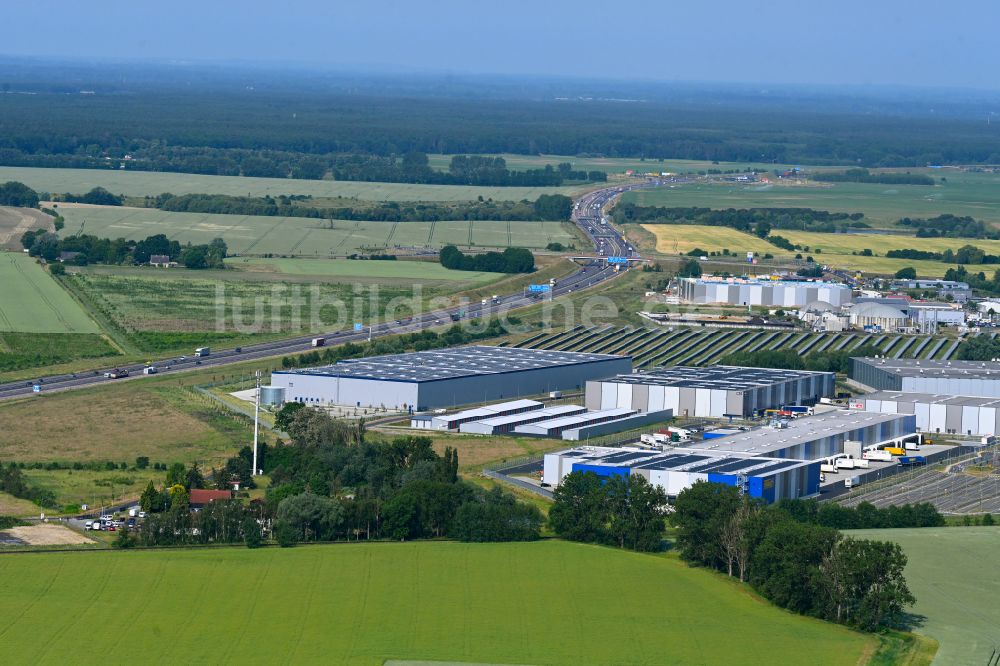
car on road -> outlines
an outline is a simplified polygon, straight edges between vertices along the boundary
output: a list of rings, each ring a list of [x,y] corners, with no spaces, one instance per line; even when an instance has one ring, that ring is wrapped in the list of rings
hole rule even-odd
[[[243,352],[242,347],[236,347],[233,352],[238,354]]]
[[[84,525],[85,529],[88,530],[92,529],[94,521],[92,520],[87,520]]]

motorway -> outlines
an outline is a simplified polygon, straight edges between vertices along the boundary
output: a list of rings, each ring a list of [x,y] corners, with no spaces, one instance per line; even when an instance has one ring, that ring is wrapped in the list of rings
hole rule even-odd
[[[313,350],[313,338],[325,338],[325,344],[330,346],[427,329],[459,321],[488,316],[492,312],[526,307],[539,303],[539,298],[548,294],[519,294],[503,295],[496,303],[462,305],[421,314],[406,320],[378,323],[361,331],[337,331],[324,334],[315,334],[215,351],[204,357],[184,356],[156,361],[157,374],[219,366]],[[619,275],[614,266],[607,263],[604,257],[627,257],[634,260],[641,258],[610,223],[602,223],[602,207],[626,190],[658,186],[653,182],[609,187],[589,192],[575,201],[572,219],[602,256],[583,264],[580,269],[561,279],[551,290],[551,298],[594,286]],[[143,376],[144,364],[133,364],[67,374],[41,377],[33,381],[20,381],[0,384],[0,400],[70,389],[123,380],[106,378],[105,373],[111,370],[128,370],[130,379]]]

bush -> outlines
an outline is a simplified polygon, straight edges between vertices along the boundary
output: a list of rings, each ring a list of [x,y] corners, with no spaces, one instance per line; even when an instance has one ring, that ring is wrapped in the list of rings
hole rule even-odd
[[[917,275],[915,268],[911,267],[905,267],[895,272],[895,278],[909,280],[916,279]]]
[[[283,520],[277,520],[274,525],[274,534],[279,546],[283,548],[287,548],[295,546],[298,542],[299,532],[290,522]]]

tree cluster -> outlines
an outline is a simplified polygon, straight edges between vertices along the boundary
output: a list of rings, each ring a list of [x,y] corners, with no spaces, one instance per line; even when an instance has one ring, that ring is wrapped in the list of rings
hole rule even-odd
[[[775,505],[776,509],[783,511],[796,521],[842,530],[854,529],[910,528],[940,527],[945,525],[944,517],[939,513],[933,504],[927,502],[912,504],[894,505],[880,509],[867,502],[862,502],[852,508],[832,502],[819,503],[814,498],[806,500],[781,500]]]
[[[489,272],[508,273],[529,273],[535,270],[533,254],[529,250],[522,248],[508,248],[501,252],[492,251],[479,254],[465,254],[453,245],[446,245],[439,251],[439,259],[442,266],[452,270]]]
[[[573,472],[565,477],[553,494],[554,502],[549,513],[549,523],[554,532],[562,538],[578,542],[609,544],[621,548],[642,551],[657,551],[661,549],[665,526],[667,499],[665,492],[638,475],[612,476],[604,480],[593,472]]]
[[[17,463],[11,462],[6,467],[0,464],[0,492],[5,492],[15,497],[33,502],[43,508],[53,508],[57,506],[55,493],[50,490],[30,485]]]
[[[731,486],[699,481],[678,495],[671,521],[677,530],[677,542],[682,558],[690,563],[719,570],[747,582],[773,603],[794,612],[841,623],[868,631],[901,625],[906,607],[916,602],[903,575],[907,559],[897,543],[843,538],[835,529],[794,517],[781,507],[760,505]]]
[[[983,250],[971,245],[965,245],[955,250],[948,248],[941,252],[909,249],[896,249],[887,251],[885,256],[889,258],[897,258],[917,260],[929,260],[950,263],[971,265],[988,264],[1000,264],[1000,256],[988,254]]]
[[[282,367],[288,368],[325,363],[332,363],[349,358],[400,353],[407,351],[421,351],[459,345],[500,336],[507,333],[502,322],[498,319],[491,319],[485,327],[476,326],[481,323],[473,319],[469,328],[456,324],[441,333],[429,330],[425,330],[359,344],[348,342],[342,345],[311,351],[295,356],[282,356]],[[518,317],[508,316],[507,321],[513,325],[520,324]]]
[[[787,208],[714,209],[702,207],[669,207],[643,206],[628,202],[620,202],[613,208],[612,215],[616,223],[691,224],[728,227],[764,238],[768,237],[772,229],[803,230],[822,232],[836,232],[849,228],[866,227],[865,223],[859,221],[865,216],[861,213],[830,212],[806,208]]]
[[[936,183],[932,177],[923,174],[899,173],[888,172],[872,173],[867,168],[854,168],[839,172],[833,172],[817,173],[811,176],[813,180],[825,182],[846,182],[897,185],[917,185],[932,186]]]
[[[916,228],[916,237],[929,238],[945,237],[950,238],[1000,239],[1000,233],[991,225],[968,216],[956,216],[952,214],[943,214],[927,219],[904,217],[897,222],[901,226]]]
[[[22,207],[29,208],[37,208],[39,204],[39,196],[35,191],[22,183],[15,181],[9,181],[0,185],[0,206]]]
[[[299,217],[329,220],[406,222],[414,221],[469,220],[531,221],[540,220],[568,220],[572,206],[572,200],[562,195],[541,195],[537,202],[480,200],[463,202],[384,202],[373,205],[360,203],[349,206],[320,207],[309,203],[311,197],[304,195],[288,195],[257,197],[203,194],[174,195],[166,193],[146,199],[146,205],[170,212],[190,212],[266,216]]]
[[[792,350],[764,350],[753,352],[739,352],[727,355],[718,361],[722,365],[728,365],[750,367],[831,372],[846,374],[849,370],[851,356],[873,356],[882,352],[872,345],[863,345],[850,351],[831,351],[811,353],[803,356]]]
[[[148,263],[153,255],[165,255],[191,269],[223,268],[228,249],[226,243],[219,237],[204,245],[182,245],[163,234],[156,234],[139,241],[127,240],[123,238],[109,239],[87,234],[74,235],[63,238],[41,229],[25,232],[21,237],[21,243],[31,256],[42,258],[50,262],[57,260],[64,251],[77,253],[66,262],[73,265],[101,264],[130,265],[142,265]]]
[[[61,202],[80,203],[93,205],[112,206],[121,206],[123,203],[123,197],[112,193],[106,189],[98,186],[93,188],[83,195],[77,195],[66,193],[53,198]]]

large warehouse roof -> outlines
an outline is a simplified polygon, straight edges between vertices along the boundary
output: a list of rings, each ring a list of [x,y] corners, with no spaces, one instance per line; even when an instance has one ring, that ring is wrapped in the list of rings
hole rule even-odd
[[[703,277],[701,278],[681,278],[682,280],[698,284],[717,285],[721,284],[772,287],[825,288],[851,289],[851,287],[842,283],[820,280],[788,280],[757,278],[741,278]]]
[[[743,474],[755,476],[764,476],[794,467],[810,465],[812,461],[736,456],[709,451],[679,448],[666,451],[626,448],[588,447],[584,446],[560,452],[556,455],[572,458],[581,458],[582,464],[621,467],[632,469],[663,470],[682,471],[696,473]]]
[[[282,371],[295,374],[394,381],[424,382],[479,375],[492,375],[612,360],[631,359],[627,356],[502,347],[471,346],[379,356],[353,360],[345,360],[329,366]]]
[[[913,416],[895,414],[843,410],[791,420],[785,428],[762,427],[738,434],[704,441],[703,449],[729,453],[741,453],[753,455],[766,455],[798,445],[863,428]]]
[[[737,391],[747,390],[811,376],[830,374],[822,372],[715,365],[703,367],[675,366],[659,368],[645,372],[617,376],[599,381],[619,383],[727,390]]]
[[[967,406],[972,407],[1000,407],[1000,398],[994,397],[982,397],[946,394],[935,394],[912,392],[884,391],[861,396],[857,399],[866,401],[871,400],[897,402],[903,402]]]
[[[1000,362],[984,361],[952,361],[917,359],[901,359],[856,357],[855,360],[903,377],[940,377],[974,379],[983,379],[987,378],[1000,380]]]

